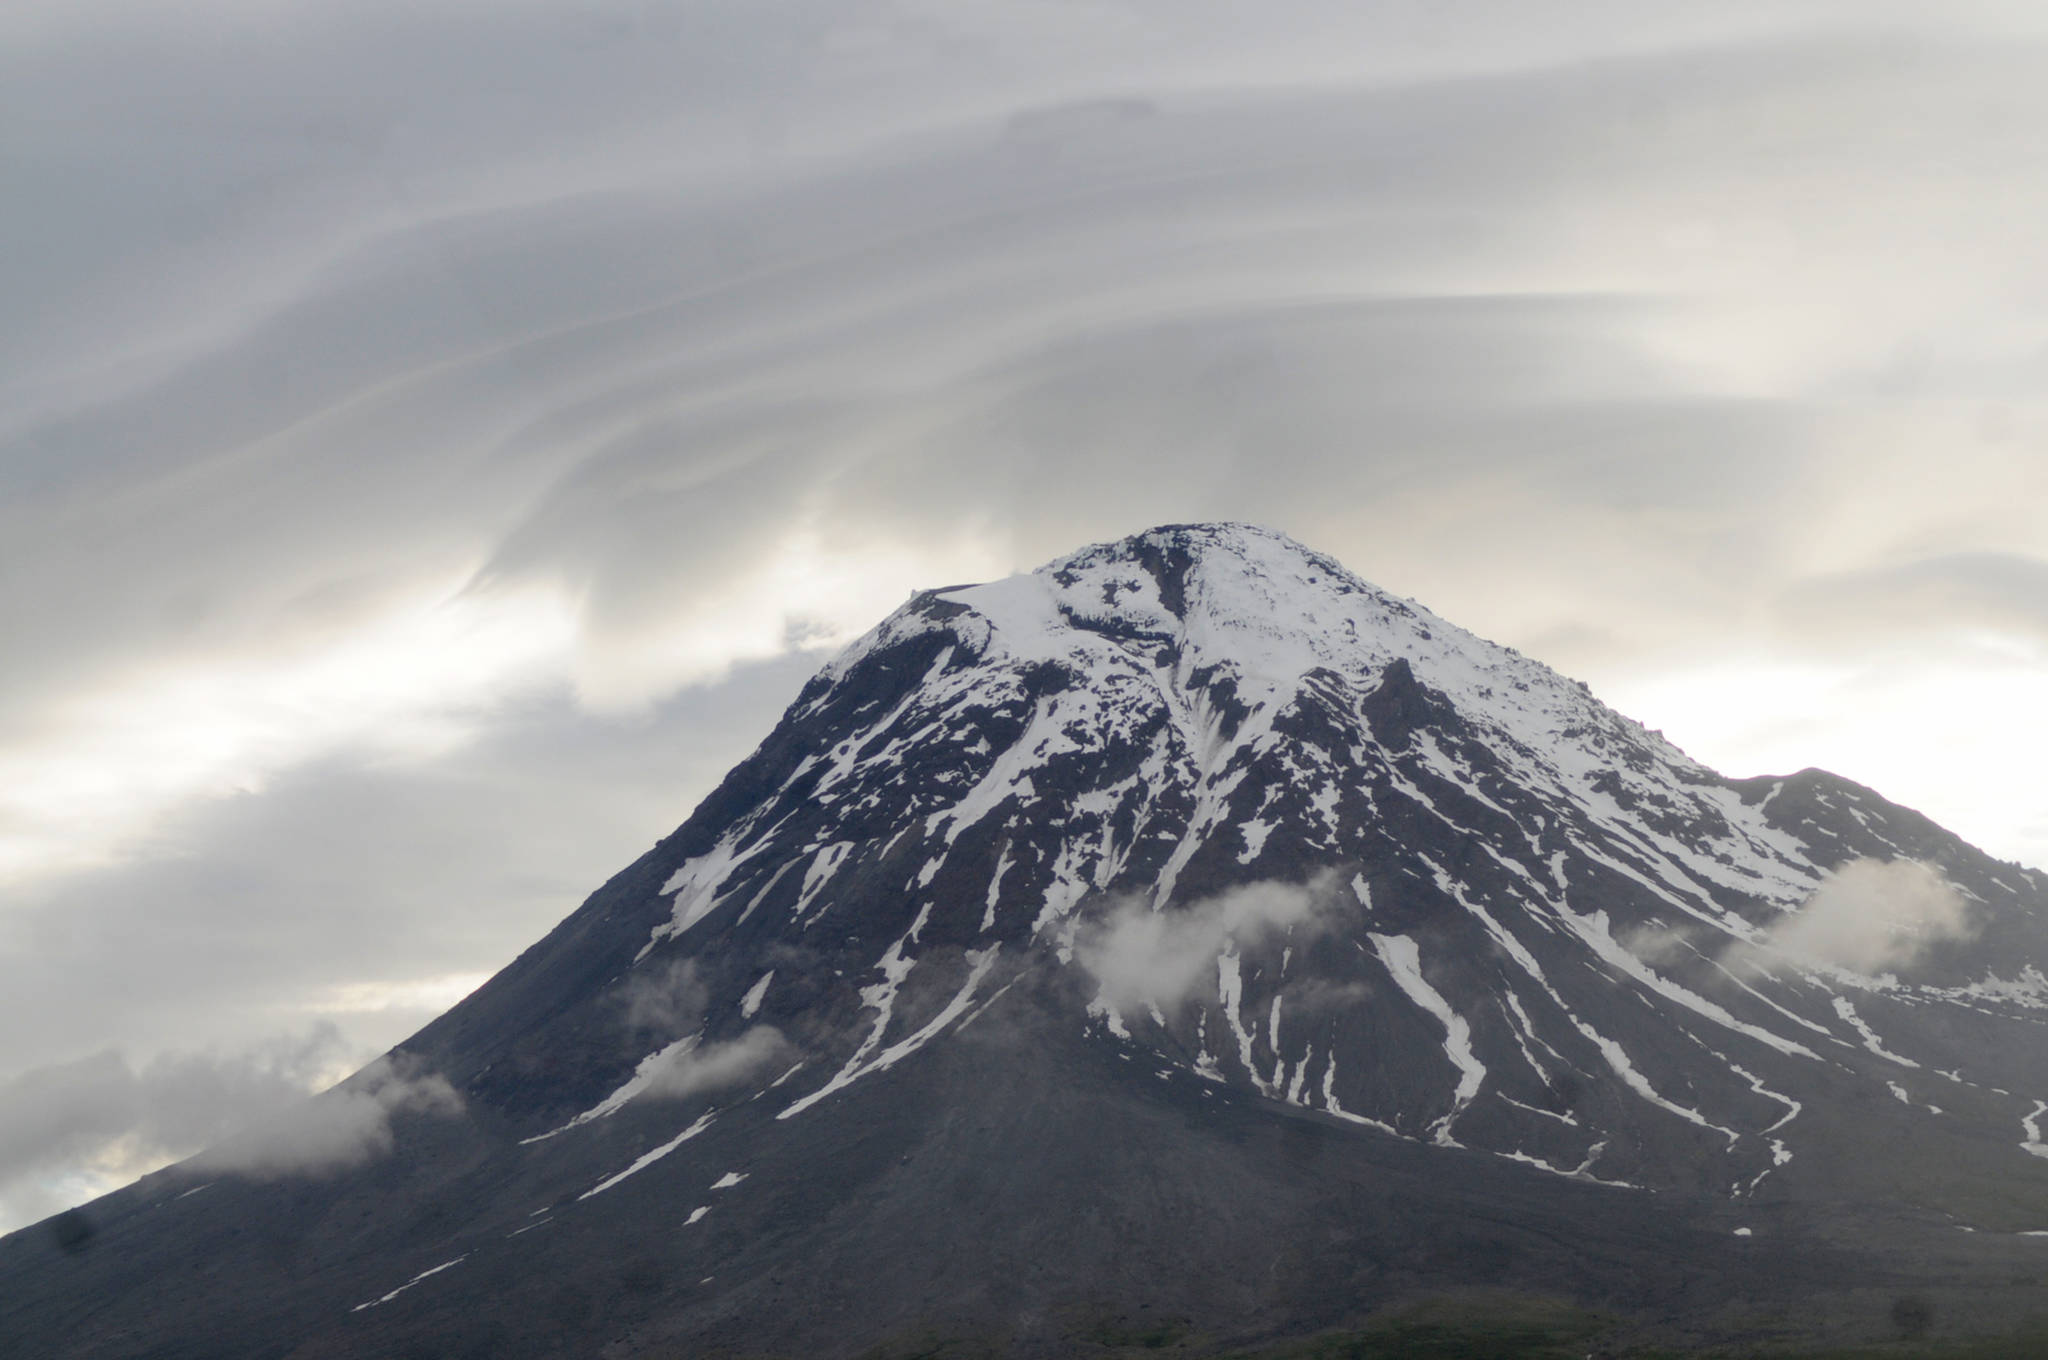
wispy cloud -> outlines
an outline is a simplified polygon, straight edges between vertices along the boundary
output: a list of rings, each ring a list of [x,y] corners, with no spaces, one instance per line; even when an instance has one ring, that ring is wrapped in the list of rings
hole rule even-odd
[[[613,1000],[621,1008],[623,1022],[628,1031],[651,1030],[664,1039],[674,1038],[700,1025],[708,998],[707,990],[699,979],[695,960],[682,959],[634,970]]]
[[[505,705],[558,681],[571,630],[567,609],[541,592],[466,599],[453,584],[389,606],[389,612],[309,628],[291,642],[154,660],[99,686],[88,684],[42,711],[34,736],[0,743],[0,884],[98,864],[132,849],[170,811],[197,801],[259,790],[284,771],[345,751],[406,760],[432,759],[467,741]]]
[[[1932,866],[1918,861],[1859,858],[1832,872],[1803,904],[1774,923],[1761,941],[1737,945],[1723,962],[1766,971],[1791,963],[1831,966],[1867,974],[1910,969],[1930,949],[1943,942],[1970,938],[1978,928],[1967,900]]]
[[[773,1026],[757,1025],[728,1041],[716,1041],[679,1050],[653,1074],[642,1094],[656,1099],[680,1099],[700,1093],[718,1091],[738,1085],[793,1053],[793,1047],[782,1033]]]
[[[322,1174],[360,1165],[393,1150],[393,1117],[410,1113],[452,1118],[465,1108],[459,1095],[442,1076],[415,1068],[401,1057],[397,1060],[382,1058],[343,1084],[308,1099],[292,1103],[196,1155],[189,1164],[196,1173],[232,1173],[263,1179]]]
[[[1189,997],[1203,984],[1213,985],[1218,954],[1229,944],[1252,945],[1277,932],[1317,926],[1333,899],[1334,874],[1324,873],[1304,884],[1265,882],[1250,884],[1185,905],[1154,910],[1147,898],[1128,898],[1109,908],[1099,921],[1076,938],[1076,958],[1096,978],[1104,998],[1121,1009],[1149,1005],[1168,1008]]]
[[[339,1033],[331,1026],[318,1026],[300,1037],[281,1039],[233,1054],[184,1051],[161,1054],[138,1068],[109,1050],[77,1061],[33,1069],[0,1086],[0,1229],[11,1227],[119,1184],[289,1110],[346,1071],[347,1053]]]

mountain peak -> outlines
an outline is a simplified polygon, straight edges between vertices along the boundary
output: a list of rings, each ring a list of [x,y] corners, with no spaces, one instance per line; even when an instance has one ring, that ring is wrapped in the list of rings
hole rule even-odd
[[[1162,525],[1119,539],[1083,547],[1038,569],[1039,574],[1057,575],[1122,563],[1141,568],[1153,577],[1163,595],[1178,594],[1190,577],[1229,573],[1265,577],[1309,587],[1323,580],[1339,580],[1354,591],[1379,592],[1336,562],[1277,530],[1249,522],[1215,521]]]
[[[1742,1260],[1804,1269],[1846,1238],[1837,1206],[1860,1201],[1899,1215],[1898,1165],[1932,1167],[1934,1221],[1892,1231],[1902,1260],[1983,1247],[1986,1278],[2013,1274],[1992,1239],[2048,1225],[2048,1075],[2039,1039],[2048,998],[2042,885],[1862,788],[1821,774],[1729,781],[1547,668],[1374,587],[1282,534],[1244,524],[1164,525],[996,582],[922,591],[815,676],[765,740],[686,821],[493,980],[404,1045],[403,1062],[460,1092],[462,1113],[394,1112],[396,1175],[376,1166],[315,1189],[235,1179],[194,1199],[196,1167],[171,1170],[115,1197],[102,1282],[81,1293],[76,1266],[0,1255],[0,1294],[32,1277],[37,1319],[120,1291],[146,1261],[165,1297],[207,1299],[213,1273],[236,1280],[241,1333],[335,1331],[334,1353],[394,1353],[425,1336],[423,1316],[470,1340],[478,1311],[506,1320],[492,1353],[553,1355],[524,1283],[556,1280],[645,1329],[620,1354],[729,1349],[848,1355],[947,1297],[999,1332],[1103,1296],[1136,1308],[1171,1287],[1188,1315],[1231,1327],[1270,1304],[1276,1327],[1329,1321],[1291,1296],[1229,1294],[1308,1242],[1342,1309],[1428,1284],[1490,1283],[1684,1300],[1742,1231]],[[111,1309],[69,1354],[107,1355],[108,1328],[159,1332]],[[1434,1245],[1512,1218],[1514,1228],[1437,1257]],[[626,1286],[605,1273],[628,1254],[657,1262]],[[1853,1284],[1893,1269],[1828,1267]],[[1020,1262],[1015,1242],[1059,1243]]]
[[[1269,528],[1239,523],[1166,525],[1116,541],[1091,545],[1031,571],[1001,580],[921,592],[827,669],[840,674],[873,651],[934,627],[952,630],[975,656],[1062,660],[1103,643],[1133,655],[1163,647],[1193,660],[1191,668],[1225,665],[1241,685],[1287,686],[1318,667],[1356,668],[1367,649],[1375,666],[1431,640],[1440,629],[1460,646],[1489,646],[1358,578],[1334,561]],[[974,616],[978,624],[961,624],[962,614]]]
[[[805,694],[811,700],[880,653],[899,653],[914,639],[924,639],[923,655],[949,646],[947,672],[971,663],[987,678],[1007,671],[1059,676],[1101,694],[1153,691],[1175,715],[1232,727],[1254,712],[1276,717],[1304,693],[1336,687],[1356,701],[1382,686],[1388,668],[1399,663],[1401,684],[1429,696],[1438,716],[1455,712],[1483,744],[1533,760],[1554,778],[1588,774],[1587,747],[1600,757],[1593,766],[1619,765],[1623,779],[1658,770],[1692,784],[1707,773],[1660,736],[1597,702],[1583,684],[1443,620],[1425,608],[1366,582],[1330,558],[1270,529],[1238,522],[1163,526],[1070,553],[1035,570],[996,581],[921,592],[827,667]]]

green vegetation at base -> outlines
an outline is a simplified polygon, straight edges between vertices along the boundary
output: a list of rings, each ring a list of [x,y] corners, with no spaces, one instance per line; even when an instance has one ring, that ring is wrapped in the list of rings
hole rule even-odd
[[[1583,1360],[1595,1339],[1613,1330],[1613,1320],[1570,1305],[1542,1299],[1497,1297],[1480,1300],[1461,1298],[1434,1300],[1394,1312],[1357,1330],[1329,1333],[1233,1354],[1230,1360]]]
[[[1645,1339],[1637,1328],[1622,1320],[1551,1299],[1490,1293],[1441,1297],[1391,1310],[1358,1327],[1246,1346],[1221,1346],[1180,1319],[1085,1311],[1069,1315],[1063,1353],[1081,1360],[1137,1360],[1169,1356],[1193,1360],[1891,1360],[2044,1360],[2048,1355],[2048,1321],[2035,1322],[2005,1336],[1942,1340],[1923,1335],[1936,1318],[1935,1307],[1917,1295],[1906,1295],[1889,1311],[1894,1340],[1831,1347],[1779,1337],[1687,1345]],[[1008,1341],[996,1336],[912,1330],[862,1352],[857,1360],[1003,1360],[1010,1352]]]
[[[1085,1335],[1086,1340],[1115,1354],[1133,1351],[1185,1350],[1195,1339],[1186,1322],[1176,1319],[1159,1319],[1137,1323],[1127,1323],[1120,1321],[1103,1321],[1090,1328]]]
[[[1000,1360],[1007,1354],[1007,1346],[985,1338],[965,1337],[935,1332],[926,1332],[895,1338],[861,1352],[856,1360]]]
[[[2036,1324],[2004,1337],[1935,1341],[1917,1340],[1834,1348],[1778,1348],[1710,1347],[1692,1351],[1616,1351],[1617,1360],[1636,1360],[1637,1355],[1675,1360],[2041,1360],[2048,1355],[2048,1324]]]
[[[1934,1308],[1925,1299],[1909,1294],[1895,1304],[1890,1315],[1898,1340],[1832,1347],[1786,1340],[1676,1346],[1633,1338],[1621,1321],[1554,1300],[1513,1296],[1449,1297],[1389,1312],[1362,1327],[1227,1352],[1227,1360],[1582,1360],[1590,1355],[1595,1360],[2041,1360],[2048,1355],[2048,1322],[2031,1324],[2005,1336],[1947,1340],[1926,1339]]]

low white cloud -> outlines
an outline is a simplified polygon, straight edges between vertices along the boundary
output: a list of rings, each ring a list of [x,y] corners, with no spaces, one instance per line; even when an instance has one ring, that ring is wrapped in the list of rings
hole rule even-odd
[[[731,1040],[693,1046],[677,1052],[650,1080],[643,1093],[652,1098],[677,1099],[736,1086],[792,1052],[790,1043],[777,1028],[759,1024]]]
[[[1843,865],[1828,876],[1804,904],[1774,924],[1761,941],[1736,947],[1732,961],[1764,971],[1786,962],[1832,966],[1868,974],[1910,968],[1936,943],[1970,937],[1977,928],[1963,895],[1934,868],[1920,861],[1861,858]]]
[[[1324,873],[1303,884],[1264,882],[1245,885],[1185,906],[1154,910],[1145,899],[1125,899],[1078,939],[1075,956],[1099,982],[1103,998],[1121,1009],[1146,1005],[1165,1007],[1177,1004],[1213,975],[1216,958],[1230,940],[1247,946],[1273,933],[1315,922],[1330,898],[1331,874]]]
[[[1645,963],[1658,968],[1668,967],[1698,952],[1692,942],[1694,933],[1683,928],[1647,925],[1620,931],[1617,936],[1618,942],[1635,957]]]
[[[687,959],[672,961],[665,967],[651,968],[633,973],[617,997],[624,1010],[624,1023],[629,1030],[651,1030],[665,1037],[676,1036],[700,1025],[708,999],[708,992],[699,979],[695,962]]]
[[[281,1116],[352,1067],[343,1038],[333,1024],[321,1024],[301,1035],[278,1038],[239,1053],[180,1051],[160,1054],[138,1068],[115,1050],[30,1070],[0,1085],[0,1232],[105,1192],[244,1129]]]
[[[197,1173],[236,1173],[262,1179],[321,1174],[363,1164],[390,1151],[394,1144],[393,1115],[412,1113],[452,1117],[464,1109],[460,1096],[442,1076],[416,1071],[403,1063],[381,1058],[350,1081],[274,1114],[246,1131],[207,1149],[187,1163]]]

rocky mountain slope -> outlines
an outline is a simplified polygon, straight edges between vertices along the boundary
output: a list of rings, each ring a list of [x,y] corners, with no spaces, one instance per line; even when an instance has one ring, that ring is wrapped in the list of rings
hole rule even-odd
[[[2048,881],[1974,850],[1918,815],[1831,774],[1727,780],[1540,664],[1466,633],[1283,537],[1243,525],[1160,528],[1001,582],[923,592],[816,676],[766,740],[686,822],[492,981],[327,1103],[383,1098],[396,1147],[359,1166],[289,1177],[214,1154],[0,1243],[0,1334],[54,1355],[839,1354],[941,1328],[1022,1354],[1081,1354],[1130,1318],[1168,1317],[1204,1336],[1253,1339],[1334,1324],[1428,1291],[1485,1283],[1572,1297],[1681,1329],[1738,1331],[1779,1309],[1867,1330],[1900,1289],[1933,1289],[1985,1322],[2025,1311],[2048,1226]],[[389,1099],[427,1079],[448,1082],[448,1100]]]

